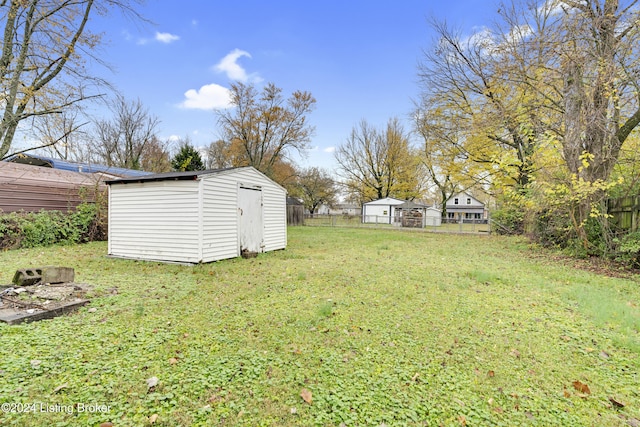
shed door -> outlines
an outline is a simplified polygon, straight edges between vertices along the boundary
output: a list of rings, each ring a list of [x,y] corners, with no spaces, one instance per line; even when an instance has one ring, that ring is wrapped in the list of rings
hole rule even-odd
[[[260,187],[250,187],[240,186],[238,194],[239,233],[240,253],[255,253],[262,252],[263,244],[263,223],[262,200],[262,191]]]

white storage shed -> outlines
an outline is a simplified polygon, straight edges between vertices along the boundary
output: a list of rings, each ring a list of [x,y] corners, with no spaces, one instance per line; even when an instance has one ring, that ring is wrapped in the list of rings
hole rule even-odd
[[[182,263],[205,263],[247,254],[253,254],[286,248],[287,239],[286,218],[286,190],[253,167],[243,167],[214,170],[166,173],[107,181],[109,188],[109,210],[108,255],[116,257]]]
[[[363,204],[362,213],[362,223],[382,223],[391,224],[393,223],[395,207],[403,204],[407,201],[388,197],[386,198],[380,199],[368,202]]]

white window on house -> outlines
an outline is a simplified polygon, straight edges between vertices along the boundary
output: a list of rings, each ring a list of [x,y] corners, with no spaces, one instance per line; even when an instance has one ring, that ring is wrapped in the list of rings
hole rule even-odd
[[[387,209],[386,211],[385,209],[383,212],[383,215],[387,215],[388,213]]]
[[[481,219],[481,215],[483,214],[477,213],[475,213],[475,219]]]
[[[454,199],[454,204],[457,205],[459,204],[459,199],[457,198]]]
[[[469,205],[471,204],[471,198],[467,198],[466,200],[466,204]]]
[[[469,213],[465,213],[465,219],[471,219],[473,214]]]
[[[454,219],[455,217],[455,213],[451,212],[448,212],[447,214],[449,219]]]

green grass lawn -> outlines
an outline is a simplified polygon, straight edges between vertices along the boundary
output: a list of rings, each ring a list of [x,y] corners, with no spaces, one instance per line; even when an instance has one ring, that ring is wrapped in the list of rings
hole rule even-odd
[[[0,403],[9,403],[0,414],[0,426],[96,426],[109,421],[115,426],[237,426],[439,425],[566,426],[627,426],[640,424],[640,288],[637,278],[613,278],[573,268],[530,248],[523,240],[503,237],[320,227],[289,228],[289,248],[250,259],[236,259],[192,267],[106,258],[106,243],[5,252],[0,254],[0,283],[9,283],[16,269],[46,265],[74,266],[77,281],[95,285],[91,304],[73,315],[19,326],[0,325]],[[33,402],[38,402],[35,413],[6,412]],[[150,388],[146,380],[156,377],[158,383]]]

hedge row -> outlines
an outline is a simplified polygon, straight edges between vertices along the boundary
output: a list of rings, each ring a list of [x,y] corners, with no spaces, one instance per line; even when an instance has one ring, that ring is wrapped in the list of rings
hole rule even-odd
[[[28,248],[58,244],[73,244],[106,240],[107,234],[106,216],[103,208],[95,204],[85,203],[80,205],[73,211],[67,213],[58,211],[42,211],[35,213],[16,212],[0,215],[0,249],[5,250],[9,249]]]

